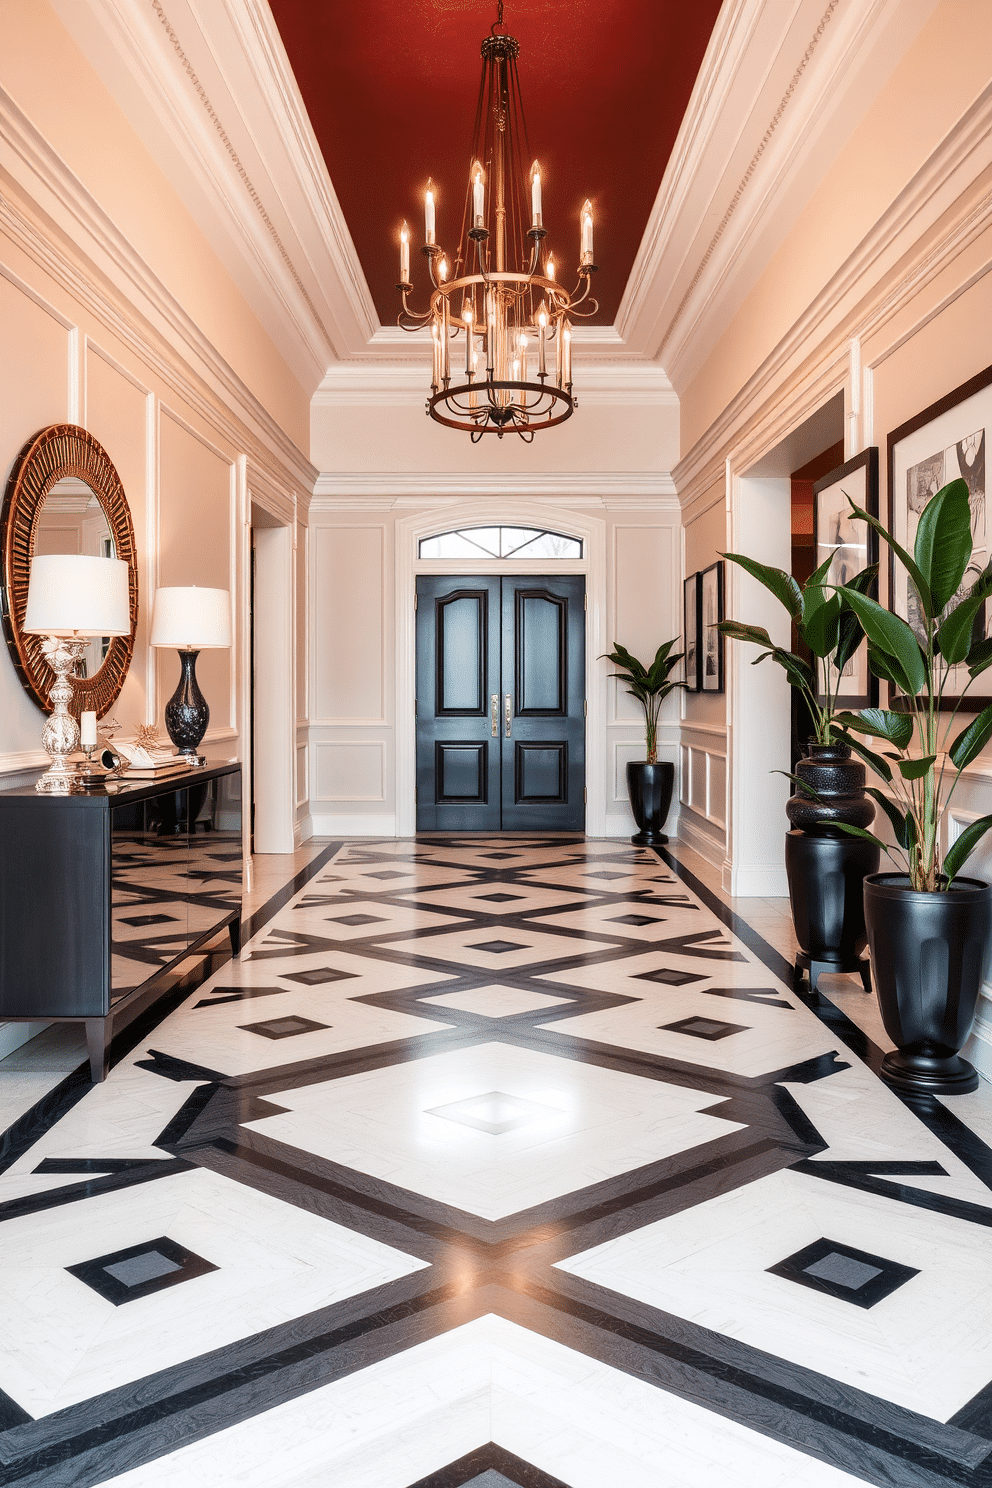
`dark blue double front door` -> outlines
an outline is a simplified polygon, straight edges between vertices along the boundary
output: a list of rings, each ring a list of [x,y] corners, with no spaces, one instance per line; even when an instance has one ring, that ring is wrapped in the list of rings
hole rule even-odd
[[[585,579],[580,576],[551,577],[537,576],[488,577],[420,576],[417,580],[417,828],[426,831],[583,831],[585,818]]]

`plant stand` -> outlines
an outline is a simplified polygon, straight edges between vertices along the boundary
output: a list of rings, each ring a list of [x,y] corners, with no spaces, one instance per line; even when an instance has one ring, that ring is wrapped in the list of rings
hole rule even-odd
[[[868,957],[856,957],[848,960],[834,961],[814,958],[804,951],[799,951],[796,956],[793,978],[793,990],[799,992],[802,988],[804,980],[808,980],[809,990],[812,995],[817,995],[817,982],[820,974],[854,973],[860,976],[866,993],[870,995],[872,990],[870,961]]]

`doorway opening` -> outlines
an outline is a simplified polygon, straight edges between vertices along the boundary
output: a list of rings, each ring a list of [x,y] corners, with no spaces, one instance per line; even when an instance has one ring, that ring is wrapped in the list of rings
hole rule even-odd
[[[416,582],[416,825],[418,831],[584,831],[585,822],[585,575],[418,575]]]

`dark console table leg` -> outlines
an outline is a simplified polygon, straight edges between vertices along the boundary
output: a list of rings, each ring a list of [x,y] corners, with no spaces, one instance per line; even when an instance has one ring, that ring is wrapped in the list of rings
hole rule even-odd
[[[97,1017],[85,1019],[87,1044],[92,1083],[100,1083],[107,1079],[109,1068],[110,1018]]]
[[[229,922],[228,927],[233,956],[239,955],[241,948],[241,921],[239,916]]]

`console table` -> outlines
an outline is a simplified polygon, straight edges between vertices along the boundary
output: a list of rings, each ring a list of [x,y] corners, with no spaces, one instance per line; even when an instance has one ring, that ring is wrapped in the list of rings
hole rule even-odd
[[[92,1080],[106,1079],[111,1035],[161,995],[165,974],[226,925],[235,955],[240,949],[242,865],[240,764],[229,762],[181,772],[160,781],[112,781],[103,792],[62,797],[39,795],[31,787],[0,793],[0,1021],[84,1021]]]

